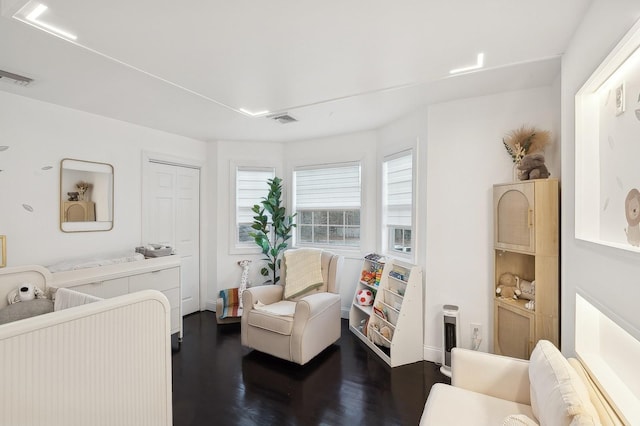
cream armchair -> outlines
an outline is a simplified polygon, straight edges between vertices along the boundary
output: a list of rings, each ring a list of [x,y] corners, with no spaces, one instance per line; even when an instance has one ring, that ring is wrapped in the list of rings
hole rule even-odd
[[[282,285],[266,285],[249,288],[243,294],[243,303],[244,307],[241,322],[241,341],[243,345],[301,365],[306,363],[327,347],[339,339],[341,333],[340,298],[336,281],[343,258],[323,250],[320,257],[322,284],[299,297],[284,301],[284,285],[290,283],[287,279],[287,252],[283,259],[280,278]]]

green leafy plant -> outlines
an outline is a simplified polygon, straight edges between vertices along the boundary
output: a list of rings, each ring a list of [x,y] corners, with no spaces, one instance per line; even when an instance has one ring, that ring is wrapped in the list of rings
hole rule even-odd
[[[291,237],[291,230],[297,226],[293,223],[293,219],[297,214],[286,215],[286,210],[282,203],[282,179],[277,177],[268,180],[269,190],[267,197],[263,197],[260,203],[253,206],[252,210],[255,214],[252,229],[256,231],[248,234],[253,238],[264,254],[267,265],[261,269],[261,274],[268,278],[271,272],[272,283],[275,284],[279,281],[279,272],[282,254],[288,246],[287,242]]]

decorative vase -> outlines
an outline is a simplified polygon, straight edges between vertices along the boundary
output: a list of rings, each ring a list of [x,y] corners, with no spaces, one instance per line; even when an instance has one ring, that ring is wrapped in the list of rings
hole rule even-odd
[[[518,169],[519,163],[514,163],[513,165],[512,174],[512,178],[514,182],[516,182],[520,180],[520,170]]]

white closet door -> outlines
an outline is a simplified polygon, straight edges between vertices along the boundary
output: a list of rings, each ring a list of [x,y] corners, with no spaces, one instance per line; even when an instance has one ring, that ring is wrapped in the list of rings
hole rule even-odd
[[[182,310],[183,316],[200,310],[199,285],[199,177],[199,169],[159,163],[150,162],[147,169],[148,175],[145,180],[145,188],[147,201],[144,214],[147,225],[143,227],[146,231],[143,237],[145,243],[159,243],[172,245],[181,259],[181,276]]]

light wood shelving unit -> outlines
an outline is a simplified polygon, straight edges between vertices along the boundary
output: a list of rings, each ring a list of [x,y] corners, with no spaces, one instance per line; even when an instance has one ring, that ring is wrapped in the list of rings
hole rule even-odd
[[[349,316],[350,330],[359,338],[377,355],[392,367],[394,367],[423,360],[423,325],[422,302],[422,269],[418,266],[388,258],[385,262],[371,260],[364,258],[362,271],[374,271],[382,269],[379,284],[371,284],[361,280],[357,284]],[[361,306],[356,299],[357,292],[362,289],[370,289],[376,295],[372,306]],[[386,327],[390,333],[390,338],[385,337],[381,332]]]
[[[559,277],[559,192],[557,179],[540,179],[504,184],[494,185],[494,254],[495,264],[494,291],[498,284],[499,277],[504,273],[509,272],[527,281],[535,281],[534,310],[528,309],[524,305],[529,301],[524,299],[515,300],[495,297],[494,304],[494,353],[528,359],[537,341],[542,339],[549,340],[560,348],[559,299],[560,290]]]

